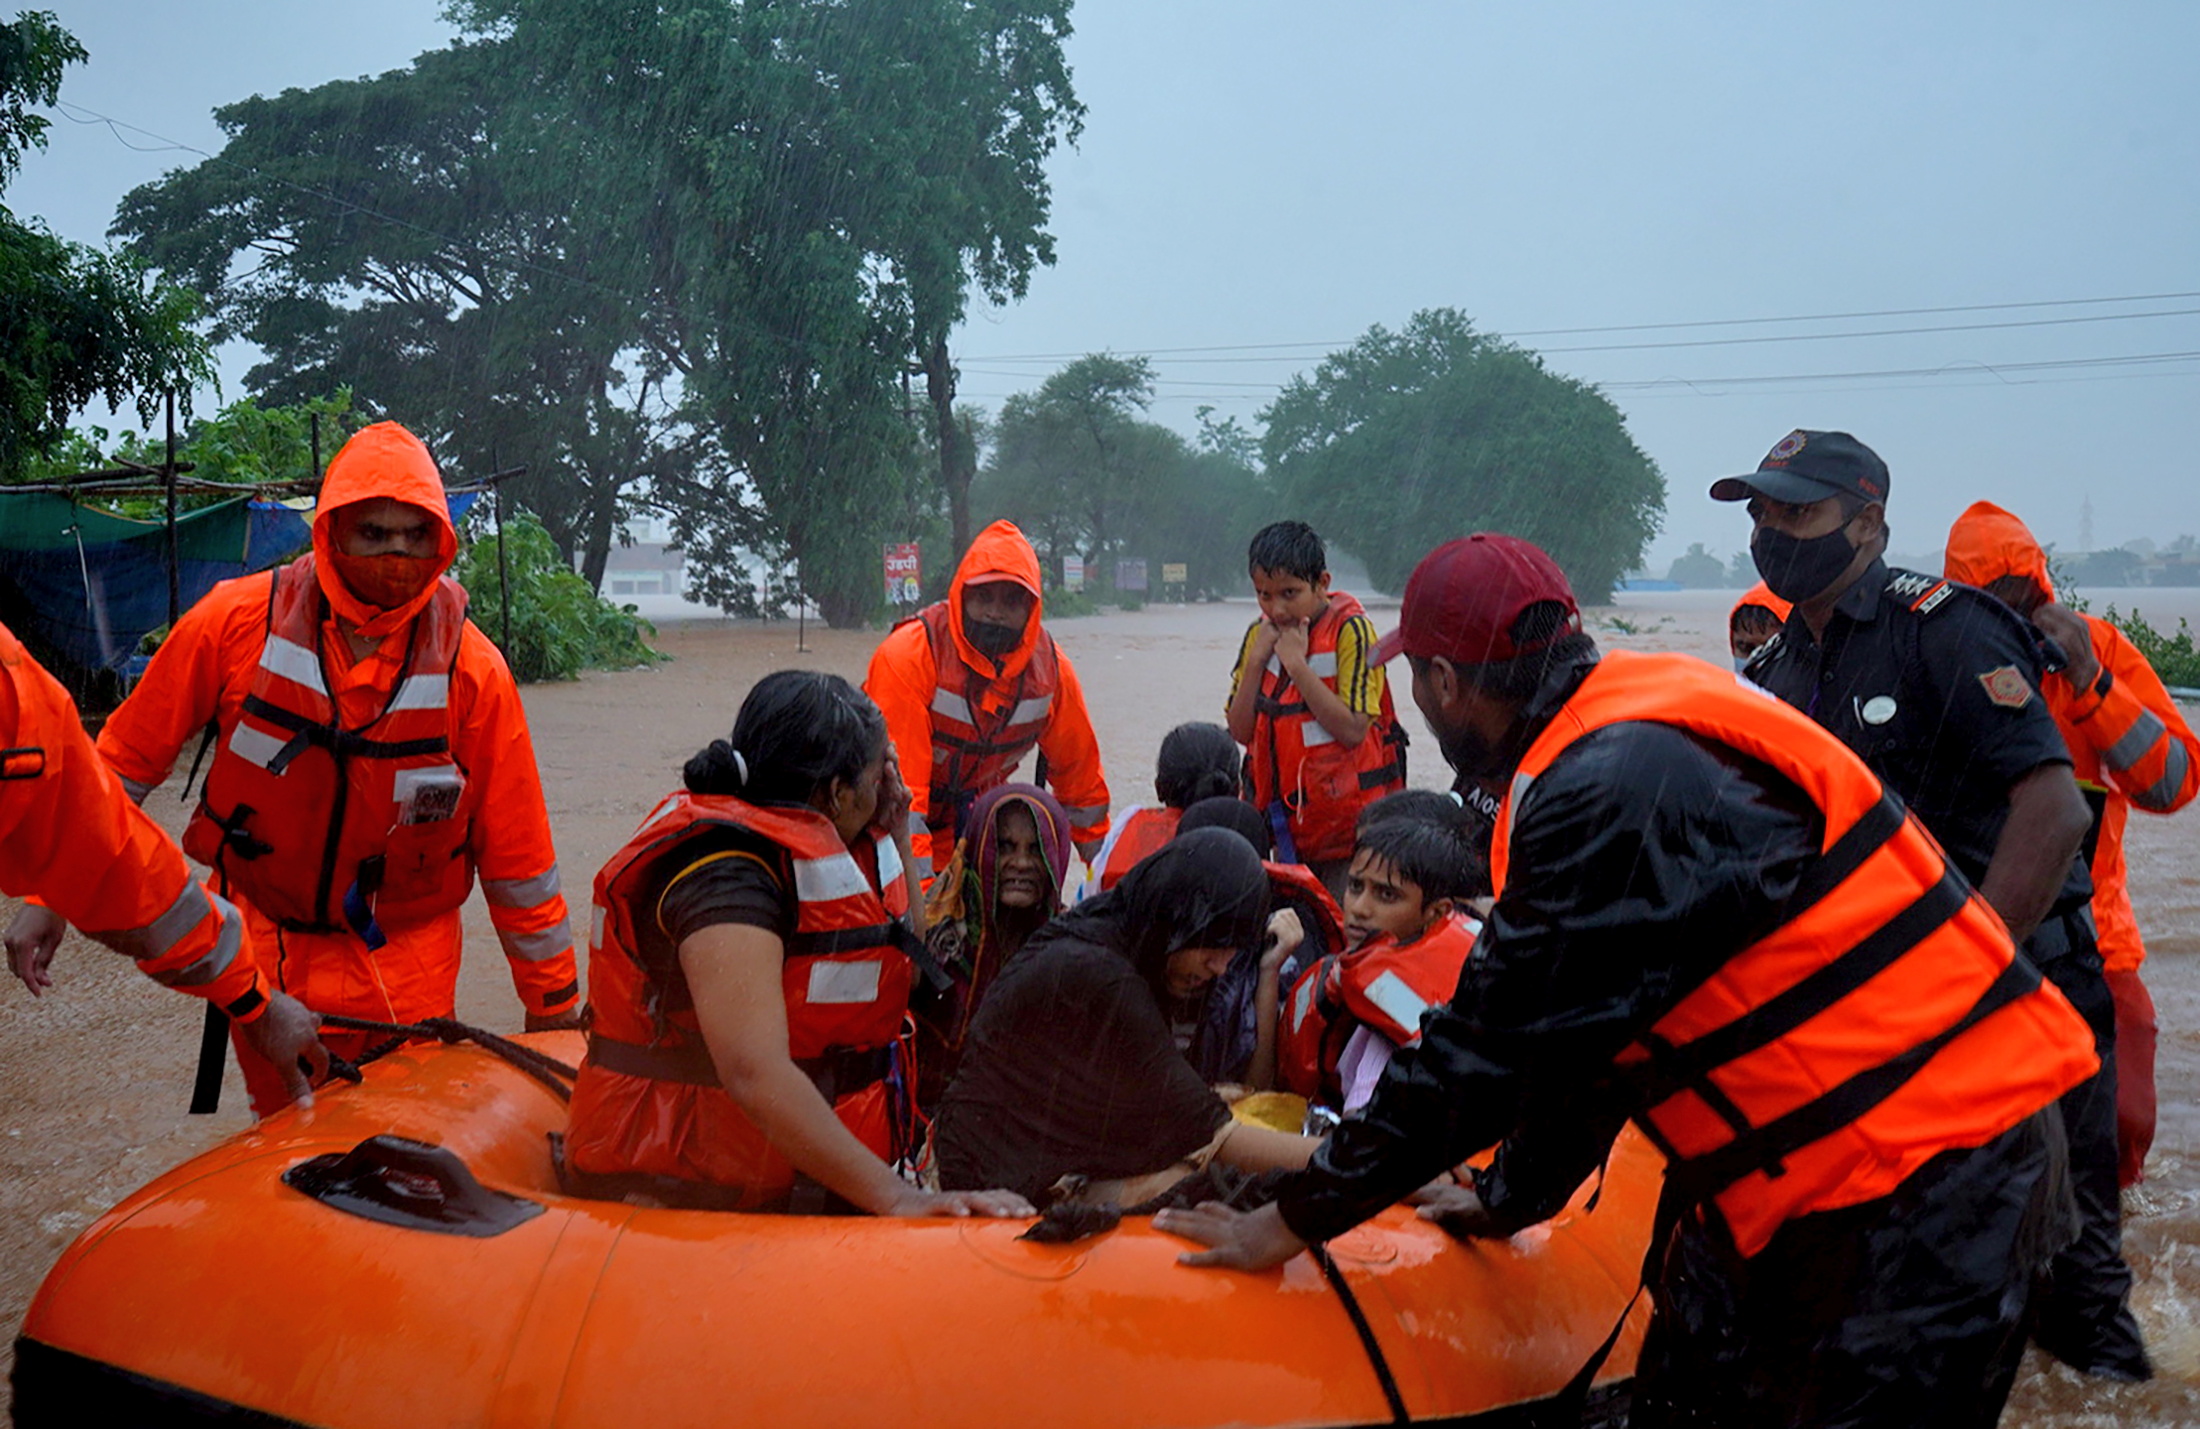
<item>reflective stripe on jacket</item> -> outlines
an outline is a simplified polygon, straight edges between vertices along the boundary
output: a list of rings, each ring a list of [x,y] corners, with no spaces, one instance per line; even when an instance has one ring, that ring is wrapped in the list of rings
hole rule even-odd
[[[1358,811],[1385,795],[1405,787],[1404,742],[1386,680],[1378,712],[1358,746],[1344,748],[1313,715],[1279,658],[1272,656],[1262,672],[1251,753],[1254,802],[1264,809],[1281,800],[1288,812],[1290,829],[1298,859],[1311,862],[1350,857]],[[1338,592],[1308,630],[1308,666],[1333,693],[1338,689],[1337,641],[1344,624],[1365,612],[1355,597]]]
[[[1138,807],[1118,819],[1098,859],[1099,869],[1096,878],[1099,892],[1113,888],[1130,869],[1168,843],[1175,835],[1183,811],[1165,806]]]
[[[901,862],[893,841],[880,834],[858,859],[824,816],[808,809],[752,805],[731,796],[701,796],[682,792],[663,801],[596,877],[589,977],[593,1022],[590,1052],[574,1094],[568,1145],[570,1164],[586,1173],[664,1176],[743,1189],[763,1201],[791,1186],[795,1172],[719,1084],[676,964],[652,968],[644,954],[643,920],[656,917],[647,895],[665,875],[678,870],[681,847],[712,831],[734,829],[761,836],[782,851],[798,910],[781,969],[790,1056],[815,1078],[839,1068],[837,1084],[820,1083],[843,1121],[884,1159],[894,1155],[882,1089],[884,1060],[849,1056],[886,1050],[900,1037],[915,975]]]
[[[281,925],[318,933],[348,925],[364,934],[368,918],[402,925],[459,907],[471,890],[475,873],[466,841],[479,796],[452,758],[449,692],[465,621],[466,595],[448,576],[413,624],[405,669],[378,717],[356,728],[343,725],[329,690],[318,649],[323,600],[310,553],[271,574],[266,633],[255,675],[236,722],[222,734],[199,803],[184,833],[184,848]]]
[[[235,1019],[250,1020],[266,1008],[262,981],[237,908],[204,890],[170,837],[133,803],[86,736],[74,701],[4,626],[0,626],[0,889],[13,896],[37,898],[88,936],[129,957],[154,981],[221,1005]]]
[[[1418,1041],[1423,1013],[1452,999],[1479,928],[1457,914],[1445,917],[1420,937],[1403,946],[1387,935],[1378,935],[1350,952],[1325,957],[1303,973],[1282,1003],[1277,1070],[1285,1089],[1332,1106],[1341,1106],[1340,1059],[1355,1029],[1367,1024],[1398,1047]]]
[[[1616,1060],[1638,1099],[1637,1122],[1669,1156],[1668,1186],[1689,1201],[1715,1200],[1743,1254],[1755,1254],[1786,1219],[1884,1196],[1939,1151],[1980,1145],[2029,1116],[2098,1069],[2089,1034],[2078,1014],[2013,950],[2001,920],[1949,865],[1935,842],[1858,759],[1814,723],[1733,675],[1685,656],[1608,653],[1528,749],[1500,811],[1492,845],[1492,877],[1502,900],[1513,816],[1541,773],[1577,739],[1609,724],[1643,719],[1670,725],[1771,767],[1807,796],[1825,817],[1823,855],[1805,872],[1782,925],[1735,955],[1681,999]]]

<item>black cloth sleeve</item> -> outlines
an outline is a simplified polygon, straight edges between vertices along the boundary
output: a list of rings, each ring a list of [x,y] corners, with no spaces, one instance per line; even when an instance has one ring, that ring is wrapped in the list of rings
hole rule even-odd
[[[1800,792],[1771,770],[1667,726],[1632,722],[1595,731],[1572,746],[1527,789],[1515,811],[1509,879],[1451,1004],[1430,1016],[1419,1044],[1394,1056],[1364,1114],[1333,1132],[1306,1170],[1283,1182],[1278,1207],[1293,1232],[1308,1241],[1328,1240],[1469,1155],[1520,1133],[1519,1143],[1501,1157],[1502,1201],[1529,1211],[1563,1203],[1633,1107],[1611,1068],[1615,1056],[1730,956],[1769,931],[1822,840],[1822,820]]]
[[[731,832],[702,839],[682,851],[683,857],[668,871],[654,910],[657,924],[672,949],[703,928],[727,924],[756,927],[787,936],[794,930],[796,903],[782,882],[784,857],[768,840]]]
[[[1228,1109],[1180,1053],[1153,993],[1126,960],[1104,947],[1061,941],[1025,949],[1005,970],[975,1017],[959,1071],[944,1099],[937,1126],[942,1185],[950,1190],[1004,1186],[1038,1200],[1065,1173],[1105,1179],[1156,1172],[1205,1145],[1228,1118]]]
[[[1961,588],[1951,597],[1950,608],[1922,617],[1917,630],[1922,665],[1941,682],[1939,709],[1945,744],[1958,746],[1976,771],[1981,767],[2006,789],[2043,764],[2071,762],[2068,749],[2040,691],[2041,672],[2037,645],[2029,629],[1998,602]]]

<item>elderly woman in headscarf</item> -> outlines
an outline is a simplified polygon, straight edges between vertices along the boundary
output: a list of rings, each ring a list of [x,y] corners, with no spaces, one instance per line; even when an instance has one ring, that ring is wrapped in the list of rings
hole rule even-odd
[[[1246,949],[1258,947],[1267,935],[1270,909],[1269,879],[1251,845],[1227,829],[1203,829],[1179,837],[1132,869],[1116,888],[1057,918],[1038,933],[999,977],[974,1019],[958,1075],[947,1089],[934,1131],[942,1187],[1008,1186],[1042,1200],[1067,1176],[1085,1182],[1084,1199],[1134,1203],[1214,1159],[1246,1172],[1304,1165],[1316,1141],[1232,1122],[1228,1107],[1190,1065],[1172,1032],[1167,1006],[1196,995]]]
[[[952,859],[933,884],[926,909],[928,950],[953,983],[945,992],[916,1004],[920,1105],[933,1106],[959,1063],[972,1019],[1001,969],[1058,910],[1068,871],[1071,841],[1066,811],[1050,793],[1029,783],[1007,783],[988,791],[974,802]]]

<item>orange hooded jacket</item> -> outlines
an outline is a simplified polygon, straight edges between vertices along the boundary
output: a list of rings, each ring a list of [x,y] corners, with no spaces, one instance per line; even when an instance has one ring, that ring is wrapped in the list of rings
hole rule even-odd
[[[883,711],[904,779],[914,797],[911,818],[913,850],[925,878],[954,850],[951,830],[936,836],[928,826],[936,760],[953,755],[945,745],[936,751],[936,705],[967,704],[980,719],[992,721],[1012,716],[1021,702],[1021,678],[1037,657],[1058,669],[1058,687],[1053,691],[1035,742],[1047,765],[1047,782],[1067,810],[1073,839],[1083,852],[1107,835],[1110,798],[1097,742],[1075,669],[1042,627],[1043,605],[1039,561],[1029,542],[1014,524],[1002,519],[981,530],[958,567],[946,600],[897,625],[874,651],[863,688]],[[998,661],[980,652],[965,633],[961,599],[967,586],[996,580],[1010,580],[1030,593],[1035,603],[1020,643]],[[935,653],[933,631],[944,624],[952,647],[940,654],[954,665],[944,671]],[[1008,779],[1010,767],[970,789],[953,791],[967,800]]]
[[[1753,607],[1762,609],[1772,616],[1775,621],[1785,623],[1792,609],[1791,603],[1773,594],[1767,584],[1760,581],[1738,599],[1730,612],[1730,622],[1744,610]]]
[[[263,983],[238,909],[202,889],[174,841],[131,801],[95,750],[67,693],[5,627],[0,627],[0,843],[0,889],[14,896],[33,896],[94,939],[134,959],[154,980],[221,1006],[235,1022],[252,1021],[267,1009]]]
[[[2049,677],[2041,690],[2068,746],[2081,788],[2106,793],[2092,865],[2096,934],[2107,970],[2136,971],[2146,954],[2128,895],[2123,836],[2130,807],[2167,814],[2189,803],[2200,790],[2200,745],[2145,657],[2110,622],[2084,615],[2102,676],[2086,689],[2072,689],[2067,678]],[[1983,500],[1966,509],[1949,532],[1944,569],[1947,578],[1982,587],[2004,576],[2022,576],[2052,601],[2055,590],[2044,552],[2019,517]]]
[[[435,580],[406,604],[386,612],[364,603],[335,574],[331,512],[363,500],[390,497],[429,514],[436,530],[438,571],[446,571],[458,548],[440,475],[425,447],[401,426],[387,422],[368,427],[348,441],[327,470],[313,526],[313,554],[278,572],[224,581],[182,616],[133,692],[102,730],[98,749],[136,799],[166,780],[183,748],[212,725],[216,760],[226,756],[271,642],[272,582],[310,575],[324,600],[314,652],[338,721],[347,731],[366,728],[389,708],[407,668],[413,626],[438,594]],[[473,787],[462,808],[477,810],[465,841],[522,1001],[530,1014],[551,1015],[575,1008],[580,987],[547,814],[524,712],[507,665],[493,644],[468,620],[463,627],[447,687],[449,758]],[[355,932],[287,929],[242,897],[257,944],[283,988],[315,1011],[407,1022],[452,1012],[462,922],[456,906],[419,921],[383,927],[388,943],[372,952]],[[256,815],[295,835],[323,836],[330,814],[323,808],[280,807]],[[345,626],[380,642],[363,657],[354,657]]]

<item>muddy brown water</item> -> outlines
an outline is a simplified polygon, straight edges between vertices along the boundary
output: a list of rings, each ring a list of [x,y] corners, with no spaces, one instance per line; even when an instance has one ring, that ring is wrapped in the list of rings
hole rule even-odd
[[[12,1334],[46,1270],[74,1236],[131,1189],[246,1125],[241,1089],[233,1069],[217,1116],[186,1116],[200,1006],[152,985],[113,955],[72,935],[56,962],[56,990],[34,1002],[10,978],[0,989],[0,1327],[0,1372],[10,1363]],[[2002,1424],[2041,1429],[2200,1423],[2200,1024],[2200,874],[2192,854],[2200,807],[2166,818],[2133,817],[2129,841],[2133,893],[2150,948],[2148,978],[2161,1012],[2161,1129],[2145,1184],[2127,1198],[2127,1252],[2137,1276],[2136,1306],[2160,1370],[2152,1385],[2122,1386],[2087,1383],[2033,1354]],[[672,663],[524,690],[571,904],[584,919],[588,882],[699,745],[724,733],[746,687],[770,669],[799,664],[859,678],[877,634],[810,630],[799,654],[794,627],[705,622],[666,627],[659,638]],[[1252,608],[1236,603],[1112,614],[1056,623],[1055,631],[1081,672],[1118,805],[1151,799],[1151,762],[1163,733],[1183,719],[1219,719],[1235,647]],[[1589,612],[1589,627],[1607,647],[1683,650],[1723,661],[1724,593],[1686,592],[1622,596],[1622,606]],[[466,913],[470,956],[460,982],[459,1016],[496,1029],[516,1028],[520,1013],[478,897]],[[1449,780],[1403,689],[1399,707],[1414,735],[1412,782],[1438,788]],[[2200,611],[2199,592],[2146,602],[2158,625]],[[172,786],[151,796],[147,807],[174,830],[184,812]],[[1394,614],[1377,606],[1378,627]]]

